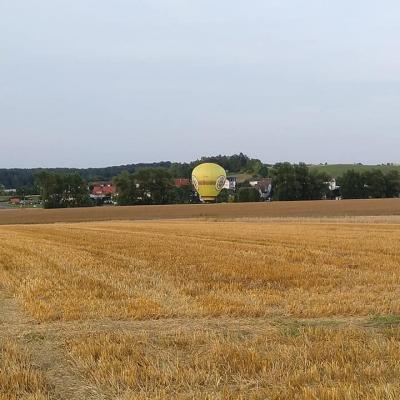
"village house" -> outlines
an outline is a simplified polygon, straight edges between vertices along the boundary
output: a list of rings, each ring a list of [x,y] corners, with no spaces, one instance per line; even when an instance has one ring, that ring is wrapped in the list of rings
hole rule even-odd
[[[113,198],[117,193],[117,189],[115,185],[111,182],[93,182],[90,186],[90,198],[97,202],[101,202],[106,204],[110,204],[113,202]]]
[[[269,200],[271,199],[272,191],[272,179],[270,178],[262,178],[262,179],[251,181],[249,182],[250,186],[255,188],[259,191],[260,195],[260,197],[264,200]]]
[[[9,203],[12,205],[21,205],[21,198],[19,197],[12,197],[9,199]]]
[[[226,179],[224,187],[224,189],[232,190],[236,190],[237,180],[236,176],[228,176]]]

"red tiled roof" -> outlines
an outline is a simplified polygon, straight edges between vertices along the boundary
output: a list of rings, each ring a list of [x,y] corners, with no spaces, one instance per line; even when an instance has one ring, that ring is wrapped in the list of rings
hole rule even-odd
[[[116,193],[116,188],[113,184],[110,184],[106,185],[97,185],[93,186],[91,193],[92,195],[101,196],[112,195]]]
[[[13,197],[9,199],[9,202],[13,204],[19,204],[21,201],[22,200],[18,197]]]
[[[184,178],[178,178],[174,180],[174,184],[176,187],[180,187],[190,185],[190,179]]]

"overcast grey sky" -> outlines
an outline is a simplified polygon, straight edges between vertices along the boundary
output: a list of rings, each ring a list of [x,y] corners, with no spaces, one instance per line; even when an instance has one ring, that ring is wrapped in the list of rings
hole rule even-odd
[[[0,0],[0,167],[100,166],[164,160],[188,161],[204,155],[229,154],[242,151],[266,162],[289,161],[324,162],[400,162],[400,2],[396,0],[217,0]]]

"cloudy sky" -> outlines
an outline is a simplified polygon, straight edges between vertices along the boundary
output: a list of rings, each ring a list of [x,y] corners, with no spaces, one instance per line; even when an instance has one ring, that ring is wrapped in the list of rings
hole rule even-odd
[[[267,162],[283,161],[380,163],[400,161],[400,2],[396,0],[246,0],[0,0],[0,167],[100,166],[164,160],[186,161],[205,155],[230,154],[241,151]]]

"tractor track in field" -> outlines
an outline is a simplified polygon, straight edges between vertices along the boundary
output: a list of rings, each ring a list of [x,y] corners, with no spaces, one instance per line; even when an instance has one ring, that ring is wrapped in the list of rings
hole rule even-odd
[[[5,289],[0,286],[0,339],[16,339],[26,350],[32,361],[33,367],[37,368],[44,376],[48,387],[50,399],[59,400],[106,399],[106,397],[95,388],[89,384],[75,371],[67,359],[66,353],[62,347],[62,343],[54,332],[44,329],[40,329],[41,326],[23,313],[16,299],[11,296]],[[41,327],[46,329],[46,324]]]
[[[369,317],[346,317],[303,319],[295,319],[288,317],[272,316],[268,317],[240,318],[219,317],[211,318],[177,318],[138,320],[120,320],[56,321],[40,323],[25,314],[16,299],[0,286],[0,339],[14,338],[24,347],[31,358],[33,366],[39,370],[44,375],[49,391],[49,398],[53,400],[109,400],[116,397],[109,394],[104,393],[96,386],[90,384],[73,366],[64,347],[65,340],[82,335],[101,333],[124,332],[140,333],[149,331],[176,334],[176,332],[205,330],[219,332],[240,332],[244,334],[266,333],[288,326],[328,326],[334,329],[346,326],[368,329],[376,328]]]
[[[54,340],[58,338],[67,338],[71,336],[82,335],[93,333],[105,333],[119,331],[135,332],[148,331],[162,331],[166,333],[179,331],[204,329],[211,330],[239,330],[244,331],[248,329],[257,333],[278,327],[295,324],[299,326],[323,326],[338,327],[349,326],[367,328],[375,328],[369,317],[343,317],[309,318],[298,318],[275,316],[238,318],[232,317],[185,317],[150,319],[132,320],[115,320],[111,319],[38,322],[32,318],[28,318],[20,309],[16,300],[6,296],[0,286],[0,336],[16,336],[24,338],[32,336],[41,336],[46,335]]]

